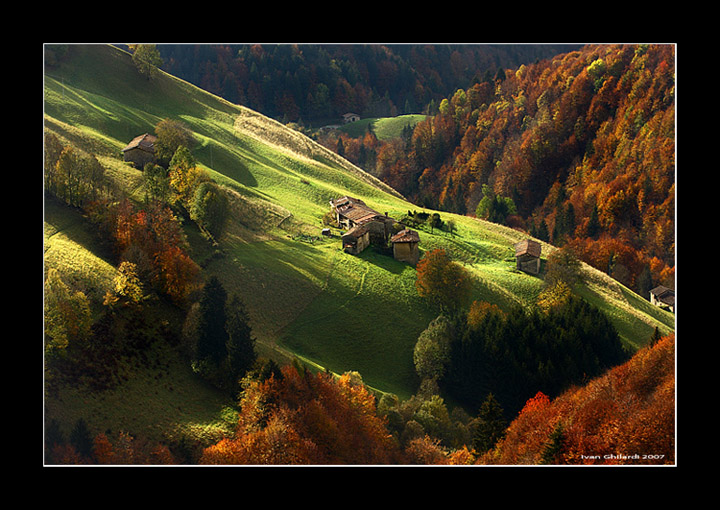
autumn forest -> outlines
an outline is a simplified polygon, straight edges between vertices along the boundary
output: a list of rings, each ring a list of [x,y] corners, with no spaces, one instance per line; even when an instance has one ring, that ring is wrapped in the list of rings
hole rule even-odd
[[[672,46],[653,46],[590,46],[557,58],[489,74],[466,89],[460,89],[439,102],[437,113],[409,130],[404,139],[382,143],[370,133],[357,140],[339,137],[346,157],[365,167],[416,203],[432,208],[477,216],[518,228],[553,244],[572,248],[580,258],[645,296],[656,285],[674,286],[674,187],[675,157],[674,56]],[[338,140],[327,137],[320,140],[328,147],[338,147]]]
[[[294,45],[137,45],[49,45],[45,46],[44,212],[44,460],[47,465],[628,465],[675,465],[675,313],[650,304],[650,290],[660,285],[675,290],[676,243],[676,47],[672,44],[509,45]],[[360,253],[349,253],[344,227],[327,204],[345,192],[379,208],[372,217],[417,230],[421,255],[410,264],[393,257],[394,235]],[[365,121],[412,114],[413,121],[391,136],[379,134],[371,121],[360,131],[343,126],[342,116],[350,111]],[[141,165],[123,155],[143,132],[154,133],[151,159]],[[529,236],[544,242],[531,275],[515,251]],[[371,238],[360,222],[352,231]]]

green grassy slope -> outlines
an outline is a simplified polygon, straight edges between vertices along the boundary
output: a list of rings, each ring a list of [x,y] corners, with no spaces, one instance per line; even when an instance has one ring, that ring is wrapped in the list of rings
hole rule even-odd
[[[338,373],[356,369],[372,387],[406,396],[416,389],[411,352],[418,335],[435,315],[415,294],[413,268],[368,250],[357,258],[341,252],[338,238],[306,242],[298,234],[319,236],[322,215],[329,209],[329,199],[346,194],[363,198],[370,206],[397,218],[414,207],[380,182],[294,131],[243,107],[232,104],[164,73],[150,81],[136,73],[128,54],[111,46],[72,46],[70,58],[59,67],[45,71],[45,122],[48,129],[94,153],[118,184],[140,196],[141,174],[121,161],[120,150],[135,135],[151,131],[162,118],[182,119],[194,132],[200,143],[194,153],[213,178],[233,191],[231,224],[220,242],[225,257],[204,260],[212,252],[199,240],[193,240],[193,256],[206,264],[206,273],[219,275],[228,290],[237,292],[245,299],[261,353],[288,358],[294,355]],[[475,276],[475,297],[502,305],[532,303],[543,286],[540,279],[515,271],[512,244],[523,238],[523,234],[504,227],[470,218],[441,213],[444,219],[454,218],[459,228],[456,235],[421,233],[423,250],[444,247]],[[639,346],[649,339],[656,324],[665,332],[673,328],[673,316],[656,309],[613,280],[587,267],[589,283],[581,293],[611,316],[627,345]],[[109,285],[112,273],[98,254],[88,253],[87,257],[104,268],[94,285]],[[57,253],[46,264],[72,264]],[[75,245],[72,249],[92,251],[92,245]]]
[[[369,123],[379,140],[385,140],[397,137],[401,135],[403,129],[408,125],[413,126],[427,117],[421,114],[408,114],[395,117],[373,118],[362,119],[358,121],[342,125],[338,129],[353,137],[358,137],[363,135],[367,131]]]

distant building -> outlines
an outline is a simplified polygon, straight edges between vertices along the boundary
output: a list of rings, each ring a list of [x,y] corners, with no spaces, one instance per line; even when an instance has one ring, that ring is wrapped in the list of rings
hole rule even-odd
[[[675,291],[671,289],[667,288],[663,286],[658,286],[650,291],[650,302],[654,305],[661,307],[667,307],[670,311],[674,313],[675,303]]]
[[[360,120],[360,116],[357,114],[349,112],[350,113],[346,113],[341,117],[343,117],[343,121],[344,123],[348,123],[355,122]]]
[[[147,163],[155,161],[155,144],[157,140],[156,136],[146,133],[145,134],[135,137],[126,147],[122,149],[124,160],[133,163],[134,166],[140,169],[144,168]]]
[[[389,239],[393,246],[393,255],[395,259],[401,261],[416,265],[419,259],[419,246],[420,238],[418,232],[408,229],[403,229]]]
[[[541,246],[539,242],[529,239],[527,239],[514,244],[516,261],[516,268],[524,272],[532,274],[540,274],[541,258]]]

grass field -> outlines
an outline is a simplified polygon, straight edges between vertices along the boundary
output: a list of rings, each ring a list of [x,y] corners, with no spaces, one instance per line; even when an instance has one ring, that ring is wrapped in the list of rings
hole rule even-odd
[[[296,357],[318,368],[340,373],[355,369],[371,387],[406,398],[418,388],[411,355],[418,335],[436,315],[416,296],[414,268],[368,249],[358,258],[341,252],[339,238],[320,238],[321,219],[333,197],[349,195],[364,199],[372,208],[398,218],[414,206],[379,181],[296,132],[243,107],[232,104],[163,73],[149,81],[136,72],[127,53],[105,45],[72,46],[70,58],[58,68],[45,71],[45,126],[61,138],[95,154],[113,180],[133,197],[142,197],[142,174],[121,161],[120,150],[135,135],[153,131],[156,123],[165,118],[183,120],[200,140],[193,153],[212,177],[231,191],[232,218],[220,243],[222,257],[216,257],[203,239],[188,228],[193,257],[204,265],[206,276],[218,275],[229,292],[237,292],[246,302],[260,354],[286,361]],[[61,402],[51,401],[49,408],[68,419],[82,412],[95,413],[98,422],[124,423],[189,431],[206,438],[221,433],[230,413],[227,401],[192,377],[170,353],[158,354],[169,361],[168,386],[153,383],[159,375],[136,370],[117,394],[84,396],[70,390]],[[525,237],[521,232],[472,218],[441,213],[442,219],[455,219],[457,234],[421,232],[421,249],[444,248],[473,275],[474,297],[503,306],[532,304],[542,288],[542,279],[515,271],[512,245]],[[56,267],[98,298],[107,289],[116,272],[108,257],[102,254],[82,218],[63,207],[45,203],[45,267]],[[674,316],[656,308],[602,273],[586,267],[589,282],[580,293],[608,314],[628,346],[639,347],[649,339],[656,325],[664,332],[674,329]],[[398,129],[379,121],[375,131]],[[300,234],[319,237],[312,243]],[[544,244],[545,255],[554,248]]]
[[[420,114],[406,114],[393,117],[366,118],[355,122],[342,125],[337,129],[346,133],[352,137],[358,137],[363,135],[368,129],[368,125],[373,125],[371,126],[379,140],[386,140],[399,137],[403,129],[408,125],[413,126],[426,118],[426,115]]]

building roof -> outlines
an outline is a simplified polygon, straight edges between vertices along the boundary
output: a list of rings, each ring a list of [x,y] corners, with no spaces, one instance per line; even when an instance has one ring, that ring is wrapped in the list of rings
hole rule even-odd
[[[539,242],[529,239],[524,240],[519,242],[514,245],[516,257],[525,255],[529,255],[533,257],[541,257],[541,245]]]
[[[368,228],[365,226],[355,226],[349,230],[341,236],[343,239],[347,237],[357,239],[361,237],[368,232]]]
[[[675,291],[663,286],[659,286],[654,288],[649,292],[656,297],[656,299],[668,305],[674,305],[675,299]]]
[[[121,150],[124,152],[134,149],[138,149],[146,151],[152,153],[155,151],[154,145],[157,140],[156,136],[146,133],[134,138],[126,147]]]
[[[385,216],[367,206],[362,200],[347,196],[330,201],[331,204],[339,214],[349,219],[357,224],[365,223],[379,217],[383,217]]]
[[[418,232],[414,231],[410,229],[404,229],[399,232],[390,238],[391,243],[405,243],[420,242],[420,238]]]

